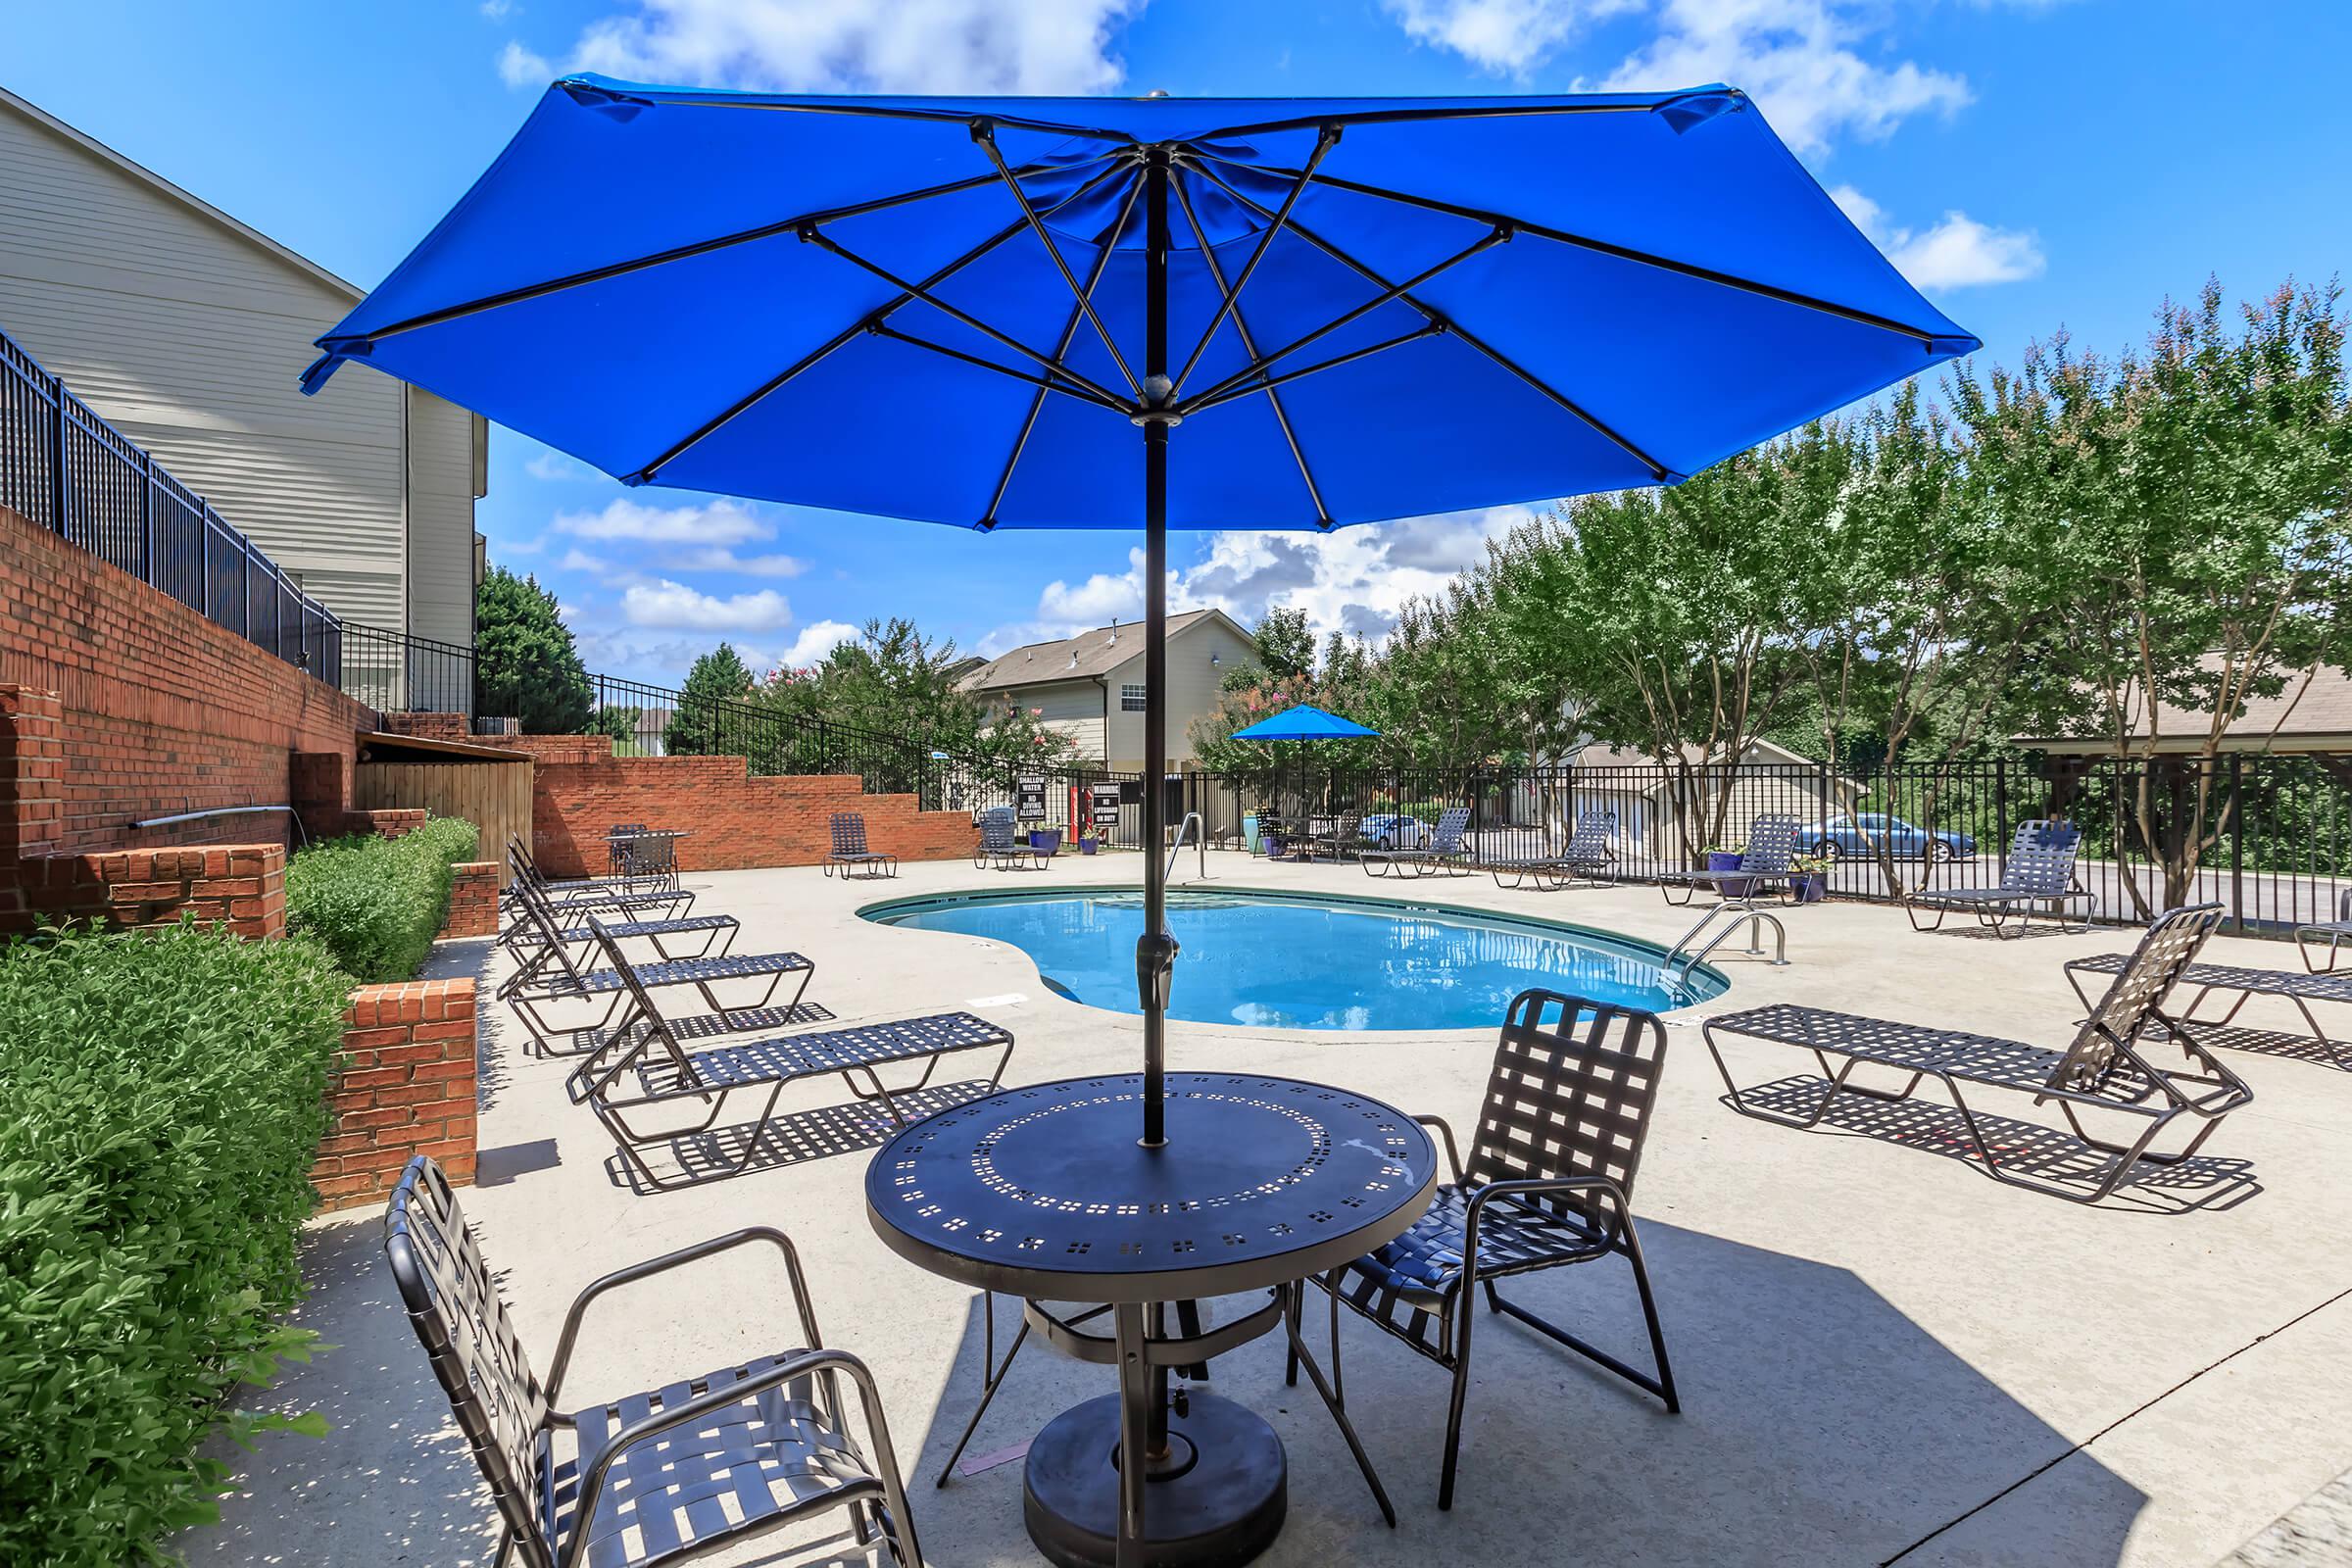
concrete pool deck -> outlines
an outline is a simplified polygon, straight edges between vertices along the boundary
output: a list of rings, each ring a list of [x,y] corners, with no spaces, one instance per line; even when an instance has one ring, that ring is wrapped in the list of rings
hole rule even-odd
[[[2129,948],[2129,928],[1994,943],[1969,932],[1915,936],[1893,908],[1837,903],[1788,911],[1789,967],[1717,954],[1731,993],[1669,1017],[1668,1064],[1635,1200],[1685,1403],[1679,1417],[1501,1318],[1481,1320],[1455,1508],[1434,1508],[1446,1376],[1359,1322],[1345,1323],[1348,1405],[1400,1511],[1386,1530],[1312,1393],[1285,1388],[1274,1339],[1216,1361],[1213,1387],[1268,1416],[1290,1446],[1291,1517],[1267,1564],[1483,1562],[2206,1565],[2224,1557],[2352,1466],[2352,1074],[2306,1054],[2229,1054],[2257,1098],[2211,1138],[2200,1159],[2090,1209],[1993,1183],[1959,1154],[1945,1116],[1859,1112],[1808,1134],[1734,1115],[1694,1024],[1704,1014],[1784,999],[2063,1046],[2081,1010],[2059,970],[2066,957]],[[896,1260],[862,1214],[863,1154],[884,1133],[834,1080],[787,1091],[796,1115],[773,1159],[739,1179],[643,1197],[617,1179],[610,1142],[501,1005],[485,1005],[479,1187],[461,1193],[534,1359],[543,1369],[569,1298],[595,1274],[748,1223],[781,1227],[801,1248],[827,1341],[863,1355],[879,1377],[928,1559],[942,1565],[1037,1562],[1020,1523],[1020,1446],[1053,1413],[1110,1387],[1106,1373],[1028,1346],[966,1455],[988,1466],[935,1491],[930,1481],[977,1398],[981,1298]],[[223,1450],[238,1474],[221,1522],[175,1543],[195,1564],[458,1564],[490,1559],[493,1516],[382,1267],[377,1221],[368,1214],[315,1223],[305,1241],[313,1296],[299,1317],[336,1347],[253,1402],[326,1414],[328,1438],[269,1437],[254,1454]],[[962,862],[907,864],[896,883],[825,880],[813,868],[689,875],[701,911],[741,916],[740,952],[795,948],[817,963],[809,997],[847,1018],[970,1007],[1017,1034],[1007,1084],[1136,1066],[1141,1022],[1054,997],[1024,955],[978,939],[861,923],[854,911],[886,896],[1007,885],[1134,884],[1143,862],[1135,856],[1060,858],[1049,872],[981,872]],[[790,1344],[790,1310],[770,1260],[746,1255],[710,1263],[593,1312],[570,1381],[579,1397],[639,1388]],[[1493,1030],[1404,1034],[1286,1033],[1172,1022],[1171,1066],[1322,1078],[1473,1127]],[[1351,865],[1292,866],[1211,852],[1207,886],[1395,894],[1672,940],[1690,919],[1649,888],[1501,892],[1485,876],[1383,885]],[[1529,1304],[1616,1348],[1640,1345],[1640,1315],[1623,1266],[1609,1260],[1526,1281]],[[724,1562],[873,1560],[817,1524],[748,1544]],[[1810,1059],[1785,1050],[1733,1048],[1743,1082],[1790,1078]],[[2287,947],[2222,937],[2209,958],[2292,967]],[[505,967],[477,943],[445,946],[436,961],[497,979]],[[2291,1008],[2257,1000],[2239,1022],[2295,1029]],[[948,1059],[941,1078],[970,1076],[971,1056]],[[1996,1111],[2038,1118],[2023,1096]]]

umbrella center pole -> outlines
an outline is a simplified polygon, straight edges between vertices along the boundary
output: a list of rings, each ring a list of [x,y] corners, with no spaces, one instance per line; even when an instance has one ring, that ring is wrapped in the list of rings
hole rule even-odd
[[[1166,925],[1166,870],[1159,854],[1166,816],[1163,779],[1166,752],[1166,545],[1168,434],[1174,418],[1166,407],[1174,399],[1168,376],[1167,268],[1170,239],[1168,209],[1169,160],[1164,147],[1146,150],[1147,295],[1144,404],[1137,420],[1144,435],[1146,544],[1146,704],[1144,715],[1141,827],[1146,862],[1144,931],[1137,945],[1136,964],[1145,1037],[1143,1148],[1164,1147],[1165,1021],[1177,946]]]

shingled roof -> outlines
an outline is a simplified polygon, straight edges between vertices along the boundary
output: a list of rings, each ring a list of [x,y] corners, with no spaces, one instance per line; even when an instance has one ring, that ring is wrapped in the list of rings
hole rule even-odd
[[[998,690],[1104,675],[1141,651],[1146,631],[1141,621],[1097,628],[1069,638],[1022,646],[985,663],[958,682],[967,691]],[[1169,615],[1166,629],[1171,640],[1207,617],[1224,615],[1222,611],[1207,609]],[[1236,634],[1248,635],[1236,624]]]

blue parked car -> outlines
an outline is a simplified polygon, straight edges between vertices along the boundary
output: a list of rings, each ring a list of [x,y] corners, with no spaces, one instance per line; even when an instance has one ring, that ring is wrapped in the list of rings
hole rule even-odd
[[[1882,813],[1840,814],[1815,825],[1809,853],[1825,858],[1851,857],[1876,858],[1883,843],[1894,858],[1926,859],[1936,862],[1973,858],[1978,851],[1972,835],[1955,831],[1931,832],[1899,817]]]

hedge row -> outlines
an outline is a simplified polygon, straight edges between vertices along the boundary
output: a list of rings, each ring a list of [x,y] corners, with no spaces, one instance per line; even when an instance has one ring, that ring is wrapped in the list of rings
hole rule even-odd
[[[237,1383],[266,1383],[281,1357],[305,1355],[310,1336],[273,1321],[300,1294],[294,1239],[315,1199],[307,1178],[327,1120],[324,1100],[351,981],[311,942],[254,943],[187,923],[159,932],[69,933],[0,949],[0,1014],[7,1042],[0,1081],[0,1563],[48,1566],[165,1560],[158,1543],[172,1528],[213,1518],[222,1467],[196,1452],[217,1422],[241,1437],[269,1426],[315,1430],[318,1419],[252,1418],[223,1409]]]
[[[475,827],[458,818],[434,818],[405,836],[392,839],[351,835],[297,852],[285,873],[289,934],[312,937],[323,945],[351,977],[365,983],[398,982],[416,976],[448,913],[453,866],[472,860],[478,844]]]

